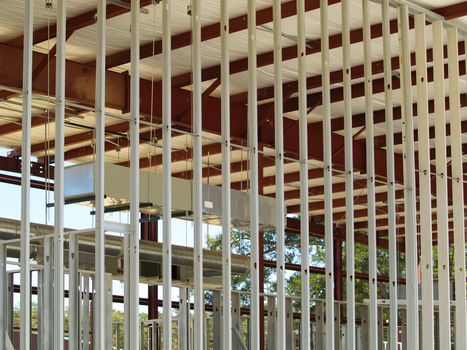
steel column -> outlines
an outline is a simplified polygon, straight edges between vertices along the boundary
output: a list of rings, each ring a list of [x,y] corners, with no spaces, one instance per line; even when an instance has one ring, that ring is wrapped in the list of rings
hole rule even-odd
[[[203,262],[202,239],[202,161],[202,116],[201,55],[201,39],[200,0],[192,0],[191,6],[192,32],[192,65],[193,117],[193,207],[194,233],[194,345],[193,350],[203,350],[204,322],[204,301],[203,278]]]
[[[34,0],[25,0],[24,28],[23,59],[23,105],[22,130],[22,139],[21,172],[22,176],[21,187],[21,238],[20,271],[21,288],[20,295],[20,344],[21,350],[30,350],[30,331],[31,327],[30,312],[30,296],[31,292],[30,269],[30,175],[31,145],[31,121],[32,75],[32,64],[33,16]]]
[[[389,258],[389,277],[390,281],[389,286],[390,301],[389,316],[390,325],[389,334],[390,341],[389,346],[390,350],[397,350],[398,325],[397,296],[397,268],[398,264],[397,257],[396,226],[395,197],[395,182],[394,159],[394,138],[392,88],[391,46],[390,29],[389,4],[389,0],[382,0],[382,16],[384,67],[385,118],[386,136],[387,192],[388,222]]]
[[[275,160],[276,182],[276,253],[277,265],[276,269],[277,277],[277,325],[276,332],[277,342],[276,346],[280,349],[284,349],[286,344],[286,328],[285,305],[285,273],[284,269],[285,261],[285,209],[284,186],[284,161],[283,159],[284,153],[283,112],[282,69],[282,53],[281,4],[281,0],[274,0],[273,6],[274,42],[274,117],[275,143]]]
[[[422,349],[434,350],[434,334],[433,277],[432,234],[431,191],[431,174],[429,125],[427,79],[425,24],[425,14],[419,14],[415,16],[416,51],[417,91],[418,138],[419,169],[420,207],[421,262],[422,292]]]
[[[300,173],[300,200],[301,262],[301,303],[302,307],[301,316],[301,340],[300,338],[301,349],[306,350],[310,349],[310,284],[309,267],[310,263],[309,248],[309,214],[308,209],[309,205],[308,194],[308,129],[307,102],[306,71],[306,49],[305,26],[305,0],[297,0],[297,30],[298,36],[297,41],[298,73],[299,122]]]
[[[332,201],[332,157],[331,128],[330,83],[329,52],[328,7],[328,0],[320,0],[321,47],[322,75],[322,99],[323,131],[324,155],[323,153],[324,171],[325,213],[325,242],[326,258],[325,262],[326,276],[326,320],[326,350],[334,350],[334,321],[334,286],[333,245],[333,224]]]
[[[365,122],[366,144],[366,171],[367,179],[368,241],[369,263],[369,343],[370,349],[377,349],[378,343],[378,333],[377,322],[378,318],[377,299],[377,260],[376,231],[375,170],[374,147],[373,107],[372,70],[371,32],[369,14],[369,0],[362,0],[363,16],[364,57],[364,74],[365,104]]]
[[[140,39],[140,0],[131,0],[131,70],[130,93],[130,109],[131,113],[130,130],[130,143],[131,147],[130,154],[130,219],[131,231],[128,236],[129,250],[128,255],[129,259],[125,261],[125,265],[129,265],[129,269],[126,269],[125,283],[129,285],[128,292],[125,296],[125,302],[129,307],[128,314],[124,315],[128,320],[128,330],[126,329],[129,342],[126,350],[139,348],[139,243],[139,233],[140,229],[139,218],[139,151],[140,89],[140,73],[139,69],[140,63],[140,53],[139,49]]]
[[[450,111],[451,148],[452,180],[452,186],[454,226],[454,257],[455,299],[455,344],[456,350],[467,349],[467,328],[466,287],[465,282],[466,278],[465,265],[466,267],[465,254],[465,249],[466,245],[465,236],[465,231],[464,198],[462,136],[460,102],[458,40],[457,28],[448,28],[449,91]]]
[[[404,138],[404,195],[405,223],[406,257],[406,271],[407,277],[406,281],[408,338],[408,349],[418,349],[419,345],[419,339],[418,334],[419,330],[418,317],[418,285],[417,262],[417,237],[416,214],[416,195],[415,172],[414,131],[413,125],[412,106],[410,57],[409,38],[409,15],[407,6],[399,6],[399,18],[401,50],[400,56],[402,99],[402,114]]]
[[[343,72],[344,94],[344,119],[345,153],[345,184],[346,224],[346,304],[346,317],[347,321],[346,328],[346,349],[351,350],[355,350],[356,345],[355,322],[355,309],[354,244],[354,220],[353,167],[353,146],[352,111],[351,80],[350,41],[350,17],[349,0],[344,0],[341,2],[342,10],[342,30],[343,52]]]
[[[232,319],[230,310],[231,308],[231,210],[231,204],[230,153],[230,98],[229,41],[229,10],[230,2],[227,0],[221,0],[221,84],[221,109],[222,118],[221,122],[222,146],[222,307],[223,311],[222,316],[222,349],[228,350],[232,348]]]
[[[96,284],[94,287],[96,299],[94,306],[93,318],[94,346],[98,348],[105,348],[105,325],[106,321],[105,304],[105,242],[104,219],[104,205],[105,151],[105,80],[106,30],[106,2],[99,1],[97,7],[97,42],[96,73],[96,99],[95,103],[96,135],[95,177],[94,181],[95,197],[95,240],[96,244],[95,253],[95,276],[94,280]]]
[[[450,294],[449,249],[448,210],[447,181],[446,133],[445,101],[444,63],[443,42],[443,25],[441,21],[437,21],[433,23],[433,53],[434,71],[435,103],[435,124],[436,178],[437,227],[438,245],[438,269],[439,307],[440,321],[439,325],[440,343],[440,348],[445,349],[450,348],[451,337],[450,336],[451,329],[450,320]],[[409,332],[409,342],[411,336]]]
[[[172,130],[171,91],[171,0],[163,0],[162,9],[163,51],[163,73],[162,80],[163,86],[162,95],[163,111],[162,115],[163,133],[163,215],[163,346],[164,350],[172,350],[172,248],[171,226],[172,204],[171,168]]]
[[[250,228],[251,250],[250,254],[251,288],[251,296],[250,345],[252,350],[258,350],[260,346],[260,318],[265,316],[260,314],[260,306],[259,292],[260,288],[259,271],[259,237],[260,233],[258,220],[259,214],[259,193],[258,174],[259,170],[258,155],[258,126],[257,103],[257,77],[256,30],[256,0],[248,0],[248,105],[248,137],[249,159],[250,181],[249,202],[250,200]]]

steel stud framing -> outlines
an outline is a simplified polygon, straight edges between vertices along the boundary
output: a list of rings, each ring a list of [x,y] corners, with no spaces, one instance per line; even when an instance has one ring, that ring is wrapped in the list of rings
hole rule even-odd
[[[425,14],[419,14],[415,17],[416,45],[417,89],[418,139],[419,169],[420,203],[421,268],[422,286],[422,345],[423,349],[434,349],[434,316],[433,293],[433,268],[432,263],[433,259],[432,248],[432,224],[431,201],[431,183],[429,125],[427,79],[425,25]]]
[[[21,269],[21,278],[20,307],[22,311],[20,315],[20,325],[21,329],[20,344],[21,350],[30,350],[30,330],[31,326],[30,313],[30,308],[31,304],[30,299],[31,288],[30,271],[30,191],[31,181],[30,169],[31,151],[31,115],[32,93],[32,54],[33,26],[33,18],[34,0],[25,0],[24,30],[23,59],[23,108],[22,131],[21,186],[21,255],[20,259]]]
[[[355,313],[355,288],[354,265],[354,207],[353,203],[354,199],[353,174],[353,149],[352,144],[353,140],[352,119],[351,90],[351,74],[350,51],[350,29],[349,0],[342,0],[342,7],[343,45],[343,54],[344,96],[344,112],[345,154],[345,174],[346,180],[345,184],[346,196],[346,270],[347,274],[346,279],[346,317],[347,321],[346,336],[347,349],[352,350],[356,350]]]
[[[411,74],[410,67],[409,36],[409,15],[407,6],[403,5],[399,7],[399,22],[401,74],[402,102],[403,129],[404,141],[404,198],[405,220],[406,262],[406,270],[407,280],[406,284],[407,306],[407,330],[408,348],[417,350],[419,345],[418,302],[417,253],[416,199],[415,168],[414,135],[412,108],[412,99],[410,79]]]
[[[297,45],[299,93],[299,136],[300,158],[300,209],[301,213],[300,218],[301,244],[301,301],[302,305],[301,320],[301,349],[310,350],[310,282],[309,267],[310,263],[309,244],[309,220],[308,181],[308,122],[306,92],[306,50],[305,27],[305,4],[304,0],[297,0],[297,23],[298,41]]]
[[[441,21],[437,21],[432,24],[433,30],[433,50],[434,72],[434,84],[436,93],[435,100],[435,126],[436,164],[437,224],[438,246],[438,270],[439,292],[439,336],[441,348],[449,348],[451,340],[450,333],[450,294],[449,261],[448,200],[447,177],[446,134],[445,100],[444,95],[445,91],[444,82],[444,64],[443,41],[443,25]]]
[[[281,16],[281,0],[275,0],[273,8],[274,30],[274,97],[275,95],[274,110],[275,146],[276,193],[276,253],[277,265],[276,269],[277,277],[277,317],[276,346],[280,349],[284,349],[286,344],[286,323],[285,300],[285,212],[284,183],[284,158],[283,107],[282,70],[282,48],[281,41],[282,37]]]
[[[222,349],[228,350],[232,349],[232,330],[231,301],[232,297],[231,292],[231,220],[230,164],[231,162],[230,151],[231,147],[230,142],[230,96],[229,43],[229,12],[230,0],[221,0],[221,78],[222,128],[222,246],[223,248],[222,267],[223,272],[222,277],[222,306],[223,311],[222,316],[223,323],[222,334]]]
[[[259,204],[258,197],[259,193],[258,184],[258,123],[257,100],[257,71],[256,48],[256,0],[248,0],[248,75],[249,79],[248,88],[248,146],[249,150],[250,192],[249,200],[250,202],[250,219],[251,255],[250,259],[251,281],[251,309],[250,332],[250,344],[252,349],[258,350],[260,345],[260,339],[259,328],[260,330],[259,284],[264,282],[259,280],[259,224],[257,220],[259,213]]]
[[[335,350],[335,342],[334,306],[334,274],[333,249],[333,224],[332,201],[332,154],[331,131],[331,120],[330,81],[329,54],[329,49],[328,8],[328,0],[320,0],[321,35],[322,85],[323,127],[323,134],[324,152],[323,156],[324,166],[324,183],[325,205],[325,241],[326,259],[325,263],[326,275],[326,319],[329,320],[326,324],[326,350]]]
[[[194,350],[203,350],[204,336],[204,305],[203,272],[202,230],[202,125],[202,101],[201,97],[202,93],[201,80],[201,45],[200,0],[193,0],[191,6],[192,34],[192,41],[193,107],[193,206],[194,228],[194,335]]]
[[[165,0],[162,2],[163,12],[162,18],[163,22],[163,180],[164,184],[163,189],[163,249],[164,253],[163,260],[163,329],[164,332],[163,337],[164,350],[172,350],[172,344],[172,247],[171,221],[172,215],[172,192],[171,171],[172,127],[171,98],[171,1]]]

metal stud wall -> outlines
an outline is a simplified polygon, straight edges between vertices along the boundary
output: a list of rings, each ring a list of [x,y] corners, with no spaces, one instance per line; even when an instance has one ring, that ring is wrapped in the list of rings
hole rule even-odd
[[[0,219],[0,333],[0,349],[174,349],[271,349],[290,350],[449,349],[464,350],[467,346],[465,175],[466,40],[462,21],[454,22],[459,6],[428,10],[407,0],[367,0],[273,1],[268,8],[265,1],[192,0],[187,9],[169,0],[97,1],[95,10],[78,17],[95,27],[95,63],[75,63],[68,51],[73,49],[72,34],[82,29],[72,14],[81,8],[75,0],[57,1],[53,30],[42,34],[32,26],[43,10],[30,0],[24,0],[24,29],[19,48],[13,39],[0,50],[23,55],[21,88],[13,86],[13,78],[0,71],[0,110],[20,106],[21,121],[7,125],[20,135],[9,157],[0,156],[0,180],[21,185],[20,221]],[[49,189],[53,190],[53,226],[31,224],[32,188]],[[92,206],[90,228],[67,230],[65,210],[67,204]],[[118,24],[109,19],[126,14],[129,50],[120,54],[115,48]],[[53,114],[54,135],[45,147],[36,142],[34,128]],[[90,135],[92,143],[85,151],[92,161],[66,166],[75,145],[82,146]],[[74,119],[90,120],[86,136],[69,133],[68,128],[80,126]],[[82,91],[82,101],[74,94],[81,77],[96,90]],[[151,81],[147,79],[147,58],[160,54],[161,64],[152,62]],[[123,304],[123,324],[113,318],[116,304]],[[52,40],[56,35],[56,46],[42,57],[43,43]],[[118,164],[110,164],[109,148],[118,153]],[[69,195],[76,181],[87,189]],[[141,309],[147,306],[151,319],[141,319]],[[145,297],[142,286],[156,287]],[[154,15],[149,43],[149,14]],[[15,311],[15,294],[19,294],[19,312]],[[215,24],[212,9],[215,5],[219,19]],[[158,243],[157,230],[162,227],[162,241]],[[182,18],[190,22],[184,34]],[[40,85],[47,74],[47,91]],[[288,282],[297,277],[297,290]],[[0,120],[0,136],[7,131]],[[122,162],[121,148],[129,149]],[[109,220],[116,211],[120,221]],[[77,169],[82,179],[70,176]],[[190,69],[178,74],[184,64]]]

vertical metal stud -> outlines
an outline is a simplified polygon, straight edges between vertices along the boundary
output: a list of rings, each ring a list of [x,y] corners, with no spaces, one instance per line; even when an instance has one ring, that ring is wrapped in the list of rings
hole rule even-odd
[[[280,350],[285,348],[286,340],[285,293],[285,255],[284,251],[285,243],[285,209],[284,186],[284,162],[283,158],[284,148],[283,126],[282,65],[282,47],[281,43],[282,35],[281,23],[282,19],[281,14],[281,0],[275,0],[273,4],[274,36],[274,113],[275,139],[275,159],[276,181],[276,232],[277,280],[277,329],[276,333],[277,341],[277,346]]]
[[[221,89],[222,119],[221,123],[222,143],[222,272],[222,301],[223,309],[222,318],[223,324],[222,333],[222,349],[228,350],[232,348],[232,320],[230,311],[231,305],[231,218],[230,163],[230,97],[229,40],[229,8],[230,2],[227,0],[221,0]]]
[[[419,169],[419,181],[420,193],[420,223],[421,245],[421,266],[422,288],[422,345],[423,349],[433,349],[434,345],[434,316],[433,312],[434,308],[433,301],[432,230],[431,191],[431,176],[429,123],[428,106],[426,51],[425,26],[425,14],[419,14],[415,16],[416,50],[417,90],[418,139]]]
[[[353,146],[352,113],[351,78],[350,45],[350,27],[349,0],[345,0],[341,1],[342,11],[343,64],[344,102],[344,123],[345,145],[345,173],[346,235],[346,314],[347,323],[346,332],[346,348],[349,350],[354,350],[356,345],[355,324],[355,299],[354,260],[354,223],[353,166]]]
[[[307,108],[306,66],[306,49],[305,26],[305,0],[297,0],[297,27],[298,37],[297,41],[298,73],[299,122],[300,167],[300,207],[301,255],[301,303],[302,307],[301,316],[301,349],[306,350],[310,349],[310,284],[309,267],[310,263],[309,250],[309,215],[308,208],[309,204],[308,195],[308,131]]]
[[[0,243],[0,310],[3,310],[0,313],[0,348],[4,349],[6,348],[7,318],[7,283],[6,256],[7,258],[6,249],[6,245]]]
[[[375,175],[373,112],[372,66],[371,56],[372,58],[371,47],[371,32],[369,14],[369,0],[362,0],[363,14],[364,59],[365,113],[366,151],[367,194],[368,226],[369,277],[369,345],[371,349],[377,349],[378,340],[377,317],[378,312],[377,305],[377,259],[376,230]]]
[[[140,229],[139,218],[139,143],[140,97],[139,80],[140,74],[139,70],[140,52],[140,23],[139,19],[140,7],[140,0],[131,0],[131,62],[130,101],[131,118],[130,125],[130,143],[131,147],[130,154],[130,218],[131,232],[128,238],[129,248],[128,255],[129,259],[125,261],[125,265],[129,265],[129,269],[126,269],[125,283],[128,284],[128,294],[125,294],[125,303],[129,306],[128,315],[125,315],[128,320],[128,349],[139,349],[139,242],[139,233]]]
[[[324,181],[325,203],[325,241],[326,259],[325,264],[326,286],[326,319],[330,321],[326,322],[326,350],[334,350],[334,322],[331,322],[334,318],[334,278],[333,245],[333,223],[332,200],[332,155],[331,132],[330,79],[329,56],[329,41],[328,18],[328,0],[320,0],[321,47],[322,75],[323,138],[324,148],[323,160],[324,164]]]
[[[95,256],[95,279],[96,285],[94,286],[96,299],[94,307],[93,319],[94,331],[94,344],[98,349],[105,346],[105,292],[105,242],[104,219],[104,202],[105,154],[105,72],[106,36],[106,3],[98,0],[97,11],[97,28],[98,32],[97,45],[96,70],[96,104],[95,108],[96,128],[96,152],[94,189],[95,187],[95,239],[96,243]]]
[[[268,343],[267,349],[276,349],[276,337],[275,335],[277,318],[276,315],[276,305],[275,298],[272,296],[268,296],[267,301],[267,311],[268,319],[267,317],[268,330],[267,345]]]
[[[53,238],[49,237],[44,238],[43,256],[43,265],[42,284],[43,288],[41,304],[42,304],[42,319],[44,325],[53,325],[53,306],[54,302],[53,273]],[[53,347],[53,327],[48,326],[42,328],[43,331],[41,335],[41,345],[44,350]]]
[[[401,73],[402,107],[402,112],[404,143],[404,188],[405,230],[406,254],[406,277],[407,315],[408,349],[418,349],[419,343],[419,339],[418,334],[419,330],[418,317],[418,285],[417,262],[417,237],[416,214],[416,195],[415,172],[414,130],[413,125],[412,106],[410,57],[409,38],[409,15],[407,6],[400,6],[399,18],[401,49],[400,61]]]
[[[172,122],[171,103],[171,1],[167,0],[162,0],[163,12],[162,16],[163,26],[163,77],[162,81],[163,85],[163,166],[163,248],[163,344],[164,350],[172,350],[172,250],[171,227],[172,194],[171,177]]]
[[[34,0],[25,0],[23,58],[23,106],[22,129],[21,180],[21,241],[20,264],[20,281],[21,285],[20,298],[20,307],[21,311],[20,316],[20,344],[21,350],[30,350],[30,331],[31,327],[30,314],[30,296],[31,292],[30,269],[30,177],[31,143],[31,121],[32,75],[32,51],[33,29],[33,16]]]
[[[249,151],[250,189],[249,195],[250,207],[250,228],[251,250],[250,262],[251,280],[251,296],[250,345],[252,350],[258,350],[260,346],[260,318],[265,316],[260,314],[260,308],[259,293],[260,289],[259,272],[259,222],[258,224],[259,210],[258,165],[258,138],[257,91],[256,28],[256,0],[248,0],[248,87],[248,143]]]
[[[188,350],[188,346],[190,337],[189,331],[190,329],[189,320],[188,297],[188,292],[186,288],[179,288],[179,309],[178,332],[178,345],[180,350]]]
[[[389,0],[383,0],[382,5],[382,14],[384,65],[385,120],[386,134],[386,145],[387,185],[388,228],[389,254],[389,284],[390,304],[389,313],[390,329],[389,327],[390,350],[397,350],[398,325],[397,294],[397,267],[398,263],[397,258],[396,231],[395,196],[394,146],[394,138],[392,88],[391,46],[390,31]]]
[[[56,86],[55,90],[56,98],[55,123],[55,155],[54,178],[54,285],[54,349],[61,350],[64,346],[64,218],[64,141],[65,101],[65,71],[66,29],[66,0],[58,1],[57,18],[56,74]]]
[[[72,233],[69,237],[69,257],[68,261],[69,269],[69,304],[68,319],[69,323],[68,338],[68,348],[71,350],[79,350],[79,281],[78,260],[79,256],[78,243],[78,236]]]
[[[203,277],[202,225],[202,102],[201,97],[202,93],[201,78],[201,43],[200,0],[192,0],[192,71],[193,77],[192,79],[193,103],[193,192],[192,196],[193,200],[194,234],[194,350],[203,350],[204,324],[204,300]]]
[[[89,286],[90,276],[83,276],[82,301],[82,350],[89,350],[89,316],[90,304],[89,306],[90,284]]]
[[[437,225],[438,249],[438,272],[439,304],[440,324],[439,328],[440,338],[440,348],[450,348],[450,334],[451,330],[450,321],[450,287],[449,264],[449,245],[448,212],[447,177],[446,136],[444,70],[443,25],[441,21],[437,21],[433,23],[433,51],[435,98],[435,133],[436,169]],[[411,336],[409,332],[409,342]]]
[[[454,262],[455,294],[455,344],[456,350],[467,349],[467,317],[465,280],[466,276],[465,268],[466,264],[465,257],[465,231],[463,167],[462,138],[459,77],[458,36],[456,28],[448,28],[449,88],[451,144],[452,184],[454,228]]]

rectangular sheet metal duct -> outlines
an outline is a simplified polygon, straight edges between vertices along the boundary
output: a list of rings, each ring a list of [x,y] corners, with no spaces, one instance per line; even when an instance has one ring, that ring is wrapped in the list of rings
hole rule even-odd
[[[94,163],[88,163],[65,168],[65,201],[71,200],[85,204],[91,204],[90,199],[94,198]],[[122,186],[129,177],[129,171],[127,167],[106,163],[105,168],[104,191],[106,207],[119,206],[127,204],[129,200],[129,186]],[[140,171],[140,189],[139,194],[141,203],[147,203],[151,205],[140,210],[154,214],[160,214],[163,203],[162,189],[163,185],[163,176],[157,173]],[[203,220],[213,224],[221,224],[222,212],[222,187],[202,183],[202,206]],[[191,196],[193,181],[172,177],[172,211],[179,213],[179,217],[191,218],[193,210]],[[232,226],[239,228],[247,228],[250,221],[250,196],[246,193],[236,190],[231,190]],[[275,210],[276,206],[274,198],[259,195],[259,211],[258,222],[262,230],[269,230],[274,228],[276,224],[276,217]]]

